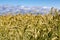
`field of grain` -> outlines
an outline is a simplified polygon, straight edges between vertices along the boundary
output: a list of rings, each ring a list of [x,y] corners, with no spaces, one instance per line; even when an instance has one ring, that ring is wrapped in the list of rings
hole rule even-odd
[[[10,15],[0,15],[0,40],[60,40],[60,15],[56,13],[54,15],[50,14],[41,15],[39,14],[40,15],[27,14],[21,15],[23,14],[12,15],[8,14]]]

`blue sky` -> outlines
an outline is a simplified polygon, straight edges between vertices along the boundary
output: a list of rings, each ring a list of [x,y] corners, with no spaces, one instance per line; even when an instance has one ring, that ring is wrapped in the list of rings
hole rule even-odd
[[[60,8],[60,0],[0,0],[0,5],[17,5],[30,6],[38,6],[45,7],[43,6],[49,7],[53,7]]]

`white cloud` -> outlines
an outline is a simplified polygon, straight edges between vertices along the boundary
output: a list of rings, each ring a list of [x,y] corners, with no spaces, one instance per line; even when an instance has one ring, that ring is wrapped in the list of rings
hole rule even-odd
[[[50,7],[45,6],[42,8],[46,9],[47,8],[52,8]]]
[[[22,10],[23,9],[24,9],[25,6],[20,6]]]
[[[46,9],[44,8],[49,8],[45,6],[42,8]]]

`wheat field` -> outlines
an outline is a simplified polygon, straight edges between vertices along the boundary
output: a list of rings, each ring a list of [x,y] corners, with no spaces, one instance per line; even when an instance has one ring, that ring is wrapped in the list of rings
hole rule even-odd
[[[11,15],[12,14],[4,15],[0,15],[0,40],[60,40],[60,15],[57,13],[53,15],[49,13],[50,14],[40,15],[41,14],[35,15],[31,14],[27,14],[21,15],[23,14]]]

